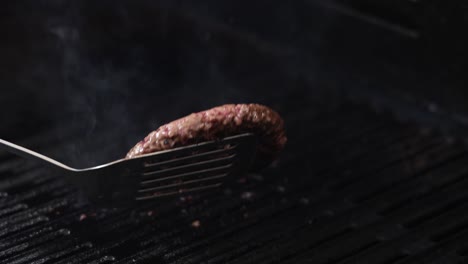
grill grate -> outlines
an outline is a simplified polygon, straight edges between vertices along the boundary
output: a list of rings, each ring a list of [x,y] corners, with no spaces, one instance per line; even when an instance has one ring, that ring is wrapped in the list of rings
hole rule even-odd
[[[364,107],[345,105],[333,111],[324,113],[312,121],[316,125],[312,131],[292,128],[300,125],[302,114],[293,113],[286,117],[290,125],[288,148],[277,165],[269,169],[262,175],[250,175],[216,191],[141,204],[138,208],[111,209],[103,210],[82,202],[76,190],[48,172],[26,161],[5,155],[0,155],[0,263],[270,263],[274,262],[295,263],[437,263],[463,261],[468,258],[468,177],[468,155],[464,148],[437,135],[425,133],[415,126],[398,123],[388,116],[375,114]],[[27,145],[52,145],[41,136],[27,140]]]

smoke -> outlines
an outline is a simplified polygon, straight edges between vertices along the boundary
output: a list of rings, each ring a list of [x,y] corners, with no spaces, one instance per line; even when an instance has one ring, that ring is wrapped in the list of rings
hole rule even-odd
[[[215,20],[210,20],[215,14],[197,16],[178,6],[160,1],[39,1],[30,11],[34,20],[25,22],[18,17],[28,30],[34,27],[24,42],[26,47],[39,55],[32,57],[27,54],[20,60],[23,64],[28,57],[28,66],[21,66],[23,87],[33,87],[40,78],[42,90],[27,90],[34,98],[31,108],[36,108],[36,104],[48,107],[39,115],[46,116],[56,125],[72,124],[75,137],[71,139],[67,138],[68,130],[57,136],[67,143],[56,156],[76,166],[90,166],[122,157],[130,147],[152,130],[166,122],[190,113],[226,103],[264,103],[280,111],[287,108],[299,109],[310,104],[311,91],[306,83],[314,78],[313,70],[306,75],[308,80],[301,80],[299,70],[291,66],[306,61],[300,54],[290,54],[294,48],[287,45],[273,45],[274,41],[263,41],[247,28],[249,21],[237,24],[230,28]],[[291,35],[291,29],[301,21],[293,16],[295,10],[288,10],[287,15],[293,22],[291,27],[284,25],[288,22],[282,17],[277,28],[281,37],[298,37],[302,34]],[[285,8],[278,8],[268,20],[282,15]],[[232,17],[231,22],[235,23],[242,17]],[[304,66],[311,70],[315,62]],[[224,12],[230,11],[219,6],[215,7]],[[186,4],[189,10],[200,10]],[[270,32],[265,37],[270,38],[276,36]],[[19,33],[27,29],[16,29]]]
[[[284,79],[285,66],[279,66],[271,57],[274,48],[267,47],[250,36],[211,27],[210,23],[205,24],[197,17],[181,15],[176,11],[163,9],[147,1],[137,4],[122,1],[98,3],[85,1],[65,4],[62,11],[48,19],[46,30],[55,39],[57,53],[61,59],[59,74],[63,91],[64,116],[77,126],[78,139],[66,145],[64,152],[71,163],[87,166],[94,165],[122,157],[131,146],[153,129],[164,123],[190,113],[226,103],[243,103],[254,102],[268,104],[273,107],[281,107],[278,103],[285,99],[285,91],[290,90]],[[280,88],[282,92],[272,91],[272,87]]]
[[[93,58],[91,51],[96,43],[94,39],[90,38],[93,34],[105,34],[105,32],[89,32],[89,18],[82,3],[69,3],[63,11],[56,16],[47,20],[46,29],[55,40],[57,53],[61,59],[60,64],[60,69],[57,73],[61,81],[62,96],[63,114],[65,121],[73,125],[77,137],[67,142],[62,151],[65,155],[65,159],[76,166],[90,166],[122,157],[125,153],[130,136],[133,132],[131,128],[136,126],[131,121],[131,105],[127,102],[131,94],[130,80],[138,77],[137,70],[125,69],[117,69],[113,63],[105,58],[101,60]]]

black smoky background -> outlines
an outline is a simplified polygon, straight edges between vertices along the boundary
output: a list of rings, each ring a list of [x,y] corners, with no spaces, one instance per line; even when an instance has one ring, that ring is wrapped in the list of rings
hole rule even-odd
[[[152,130],[165,123],[193,112],[202,110],[225,103],[260,103],[268,105],[283,114],[295,113],[313,105],[315,91],[308,88],[306,80],[294,71],[285,71],[290,65],[279,64],[278,57],[291,55],[287,49],[278,51],[259,40],[219,26],[212,26],[203,19],[199,19],[174,4],[150,1],[19,1],[5,6],[0,17],[0,34],[6,37],[0,43],[0,82],[2,89],[0,100],[2,119],[6,122],[1,128],[2,137],[21,144],[20,138],[37,136],[53,127],[55,142],[62,145],[59,149],[48,146],[39,146],[26,142],[26,146],[78,167],[96,165],[123,157],[130,148]],[[309,74],[308,79],[315,78]]]
[[[352,1],[246,1],[217,1],[211,0],[195,1],[113,1],[22,0],[3,3],[0,12],[0,93],[0,136],[44,153],[75,166],[91,166],[123,157],[130,147],[152,130],[167,122],[190,113],[226,103],[264,103],[284,115],[290,140],[283,160],[294,159],[294,152],[308,151],[318,139],[307,138],[307,132],[314,129],[314,118],[346,101],[370,104],[378,111],[390,112],[401,120],[418,122],[447,131],[460,130],[466,138],[468,123],[464,70],[466,65],[464,41],[457,41],[463,12],[441,9],[438,3],[417,3],[418,15],[393,14],[391,9],[363,9],[387,19],[387,24],[360,16],[359,6],[348,7],[344,4]],[[40,138],[42,131],[47,131],[61,147],[57,150],[21,140],[35,135]]]

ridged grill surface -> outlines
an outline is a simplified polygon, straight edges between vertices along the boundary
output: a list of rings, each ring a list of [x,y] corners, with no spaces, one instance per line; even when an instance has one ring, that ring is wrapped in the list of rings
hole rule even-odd
[[[463,146],[409,124],[402,124],[383,114],[375,114],[364,107],[344,104],[339,108],[310,119],[302,113],[291,113],[286,116],[289,140],[287,148],[277,163],[260,175],[254,174],[239,178],[236,183],[211,192],[144,203],[135,208],[115,209],[98,209],[80,199],[76,190],[48,170],[24,160],[2,153],[0,163],[0,263],[263,263],[367,263],[380,264],[407,263],[455,263],[465,261],[468,255],[468,155]],[[60,148],[45,135],[25,140],[25,144],[47,145]],[[304,119],[313,126],[309,129],[300,129]]]

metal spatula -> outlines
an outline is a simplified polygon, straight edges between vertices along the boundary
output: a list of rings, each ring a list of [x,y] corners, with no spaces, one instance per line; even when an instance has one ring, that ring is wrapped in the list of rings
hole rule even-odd
[[[247,172],[254,158],[256,147],[256,137],[251,134],[241,134],[220,140],[201,143],[148,154],[130,159],[122,159],[90,168],[79,169],[73,168],[41,154],[7,141],[0,139],[0,148],[27,158],[34,159],[58,168],[69,181],[80,187],[90,200],[103,206],[114,206],[127,205],[135,202],[154,199],[160,197],[210,189],[221,186],[228,176],[238,175]]]

